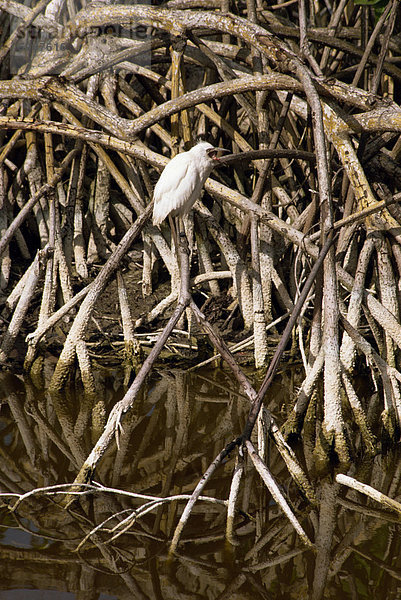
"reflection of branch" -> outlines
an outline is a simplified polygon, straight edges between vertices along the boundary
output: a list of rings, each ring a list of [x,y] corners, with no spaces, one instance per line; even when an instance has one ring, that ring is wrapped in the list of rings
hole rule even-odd
[[[203,475],[189,499],[180,518],[179,522],[176,527],[170,547],[170,553],[173,555],[176,549],[184,527],[187,522],[195,504],[200,497],[202,490],[213,475],[218,467],[222,464],[223,461],[237,445],[237,441],[234,441],[229,444],[219,453]]]
[[[248,440],[246,440],[246,446],[249,455],[256,469],[260,475],[273,498],[283,511],[306,546],[310,547],[314,546],[298,521],[292,511],[267,467],[262,460],[256,451],[252,443]]]
[[[234,524],[235,509],[240,489],[240,484],[245,466],[242,448],[240,448],[238,454],[237,461],[232,478],[228,503],[226,525],[226,539],[233,545],[238,545],[238,542],[235,537],[233,528]]]
[[[336,474],[336,481],[341,484],[351,488],[371,498],[382,505],[391,509],[395,511],[399,514],[401,514],[401,503],[394,500],[371,486],[364,483],[360,482],[352,477],[342,474]]]
[[[281,554],[275,558],[266,561],[258,562],[257,564],[247,567],[245,571],[255,572],[282,564],[288,561],[292,558],[301,554],[307,550],[304,548],[298,548],[283,554]]]
[[[160,507],[166,504],[190,499],[190,494],[176,494],[178,495],[156,498],[151,501],[147,502],[137,509],[127,509],[123,512],[129,511],[130,513],[125,519],[119,522],[116,526],[111,529],[110,533],[114,535],[106,543],[111,543],[125,533],[142,517]],[[227,501],[207,496],[199,496],[197,500],[225,507],[227,506]],[[118,515],[112,515],[87,535],[87,539],[95,532],[100,529],[104,528],[104,524]],[[118,494],[119,490],[113,490]]]
[[[177,494],[170,496],[160,497],[132,492],[104,486],[95,482],[91,484],[74,484],[75,491],[71,491],[72,483],[60,484],[33,489],[24,494],[12,493],[0,493],[0,498],[6,498],[9,512],[14,513],[20,510],[23,503],[34,498],[45,498],[52,499],[58,496],[65,497],[66,490],[77,497],[93,494],[97,495],[102,494],[110,495],[114,497],[119,496],[137,501],[144,501],[140,508],[127,508],[120,512],[114,513],[89,531],[77,546],[76,551],[81,550],[85,543],[95,535],[102,531],[112,536],[107,540],[106,544],[110,544],[129,530],[136,521],[147,514],[164,505],[191,499],[190,494]],[[227,507],[228,501],[209,496],[199,495],[197,500],[221,507]],[[126,517],[110,529],[106,525],[111,521],[128,513]],[[39,532],[41,537],[46,537],[43,532]],[[11,499],[15,499],[14,503],[10,504]],[[36,533],[28,530],[31,533]]]

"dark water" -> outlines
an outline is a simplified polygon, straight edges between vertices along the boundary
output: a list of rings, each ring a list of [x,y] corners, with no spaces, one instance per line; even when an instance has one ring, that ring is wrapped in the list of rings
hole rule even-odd
[[[94,479],[96,493],[89,493],[64,509],[65,488],[54,486],[72,483],[113,405],[124,394],[122,373],[108,370],[98,372],[99,397],[87,401],[78,385],[61,397],[52,397],[44,387],[10,374],[0,374],[0,463],[0,600],[94,598],[103,600],[132,598],[165,600],[198,599],[362,599],[366,598],[401,599],[400,515],[359,493],[335,483],[333,473],[322,479],[316,475],[308,441],[296,448],[298,458],[309,477],[320,502],[313,508],[302,496],[274,444],[266,439],[266,462],[282,492],[315,547],[308,550],[272,497],[250,461],[246,459],[236,509],[233,544],[226,541],[226,505],[238,454],[235,449],[201,492],[207,498],[197,502],[185,527],[174,560],[168,554],[170,541],[189,496],[216,455],[241,432],[250,407],[229,375],[220,370],[191,374],[180,371],[164,373],[151,381],[124,420],[118,448],[114,440],[99,463]],[[358,432],[352,432],[357,453],[349,474],[394,498],[400,500],[401,461],[395,451],[368,460],[358,448]],[[282,422],[295,389],[292,374],[283,374],[271,390],[267,403],[278,423]],[[164,498],[164,504],[151,503],[153,498]]]

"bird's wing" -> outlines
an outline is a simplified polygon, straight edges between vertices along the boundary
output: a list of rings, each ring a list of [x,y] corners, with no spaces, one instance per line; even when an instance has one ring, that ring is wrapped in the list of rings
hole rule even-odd
[[[168,163],[164,169],[154,189],[154,197],[156,203],[166,194],[170,194],[177,191],[180,185],[187,176],[189,169],[189,161],[183,154],[179,154]],[[176,158],[181,160],[175,160]]]
[[[190,159],[183,154],[179,154],[168,163],[162,173],[154,189],[154,198],[153,221],[156,224],[160,224],[166,217],[170,213],[183,207],[190,197],[196,183],[196,168],[191,167]],[[192,169],[194,171],[191,178],[191,173]]]

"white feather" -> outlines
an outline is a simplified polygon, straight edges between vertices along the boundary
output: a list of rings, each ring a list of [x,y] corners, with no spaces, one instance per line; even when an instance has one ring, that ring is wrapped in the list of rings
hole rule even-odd
[[[183,215],[189,212],[195,202],[200,196],[203,185],[216,163],[206,152],[214,147],[206,142],[202,142],[188,151],[177,155],[166,165],[155,187],[154,192],[153,225],[159,225],[169,215]]]

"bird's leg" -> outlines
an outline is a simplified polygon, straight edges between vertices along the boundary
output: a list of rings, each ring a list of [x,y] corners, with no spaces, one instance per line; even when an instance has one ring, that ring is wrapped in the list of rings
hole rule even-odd
[[[179,298],[179,302],[189,303],[191,297],[190,290],[190,275],[189,254],[188,241],[183,226],[182,222],[180,217],[176,217],[176,229],[180,232],[178,236],[178,244],[177,249],[181,283]]]
[[[171,246],[175,245],[175,252],[177,252],[178,248],[178,238],[175,223],[175,218],[174,220],[170,213],[168,217],[171,233]],[[173,247],[172,250],[173,252]]]
[[[177,216],[175,219],[176,230],[178,234],[178,240],[177,240],[180,247],[181,252],[185,252],[189,257],[189,246],[187,237],[185,231],[183,221],[181,217],[182,216]]]

